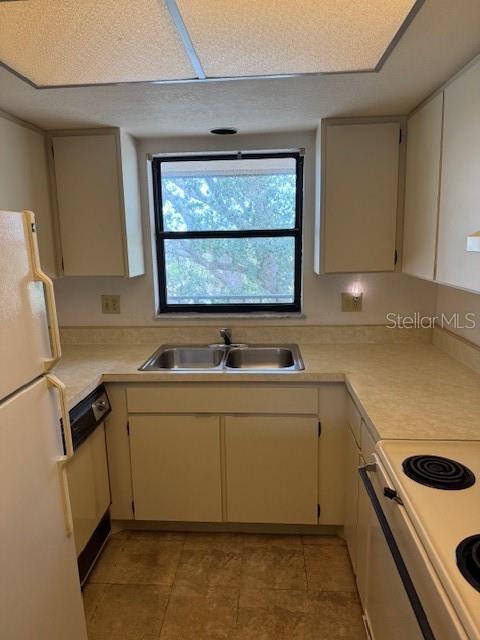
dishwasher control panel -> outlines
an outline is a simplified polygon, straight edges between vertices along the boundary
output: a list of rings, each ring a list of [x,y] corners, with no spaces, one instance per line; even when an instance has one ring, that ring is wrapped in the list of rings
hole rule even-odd
[[[75,450],[94,432],[98,425],[102,423],[111,411],[109,399],[104,385],[100,385],[73,408],[70,412],[70,420],[73,446]]]

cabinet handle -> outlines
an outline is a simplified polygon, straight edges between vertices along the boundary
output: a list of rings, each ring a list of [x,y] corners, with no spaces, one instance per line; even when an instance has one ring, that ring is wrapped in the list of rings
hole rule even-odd
[[[73,519],[70,500],[66,467],[67,462],[72,458],[74,452],[69,415],[67,408],[65,396],[65,385],[55,375],[49,374],[46,377],[49,387],[54,388],[58,393],[62,417],[63,431],[63,438],[65,445],[65,453],[57,457],[57,464],[61,489],[64,514],[65,529],[67,536],[73,535]]]
[[[61,358],[61,346],[54,292],[54,288],[52,280],[42,271],[40,261],[38,245],[36,237],[35,222],[35,217],[32,211],[23,211],[25,221],[29,229],[28,237],[29,239],[31,259],[33,275],[35,281],[42,282],[45,294],[45,300],[49,329],[52,357],[46,360],[44,364],[45,371],[49,371]]]

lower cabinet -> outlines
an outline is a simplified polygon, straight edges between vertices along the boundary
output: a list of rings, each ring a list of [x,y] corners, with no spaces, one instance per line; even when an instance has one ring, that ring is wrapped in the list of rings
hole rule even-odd
[[[345,480],[345,500],[344,523],[344,534],[351,560],[354,572],[357,573],[357,543],[358,521],[359,480],[358,469],[361,463],[361,456],[356,441],[352,432],[347,428],[345,447],[346,479]]]
[[[362,483],[359,483],[358,502],[357,541],[357,552],[356,577],[357,587],[361,603],[364,609],[366,608],[366,600],[368,571],[367,571],[369,559],[370,545],[371,526],[374,521],[375,517],[370,500]],[[363,457],[360,464],[365,464]]]
[[[318,419],[309,417],[271,416],[227,416],[225,422],[226,508],[228,521],[235,522],[299,524],[318,524],[317,506],[318,500],[317,480],[318,476]]]
[[[358,468],[368,461],[376,445],[362,419],[356,434],[361,444],[361,449],[351,428],[347,425],[346,432],[345,459],[345,471],[344,534],[356,579],[359,596],[363,607],[365,610],[367,588],[371,530],[375,517],[370,501],[359,475]]]
[[[130,415],[130,439],[133,493],[136,519],[143,520],[217,522],[222,521],[222,504],[220,450],[220,420],[219,416],[201,415]]]
[[[112,492],[112,518],[157,521],[213,523],[223,522],[240,523],[317,525],[319,521],[319,502],[321,509],[321,524],[343,525],[343,431],[345,420],[344,386],[336,383],[323,387],[321,395],[316,385],[246,384],[144,383],[125,387],[114,384],[108,386],[114,409],[109,419],[108,445]]]
[[[232,522],[296,524],[318,524],[318,421],[316,417],[296,416],[234,416],[190,415],[131,415],[129,421],[132,479],[135,519],[144,520],[211,522],[227,521]]]

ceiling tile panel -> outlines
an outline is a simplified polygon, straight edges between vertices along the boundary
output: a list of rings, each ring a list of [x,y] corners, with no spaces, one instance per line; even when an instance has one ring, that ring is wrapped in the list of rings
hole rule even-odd
[[[195,76],[178,34],[164,3],[157,0],[25,0],[0,3],[0,61],[39,86],[92,84],[160,80],[189,79]]]
[[[208,77],[224,77],[374,70],[405,20],[416,3],[411,0],[177,0],[177,4],[203,67]]]

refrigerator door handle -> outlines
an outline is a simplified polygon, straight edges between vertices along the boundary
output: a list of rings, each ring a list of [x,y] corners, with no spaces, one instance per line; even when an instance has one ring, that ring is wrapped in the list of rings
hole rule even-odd
[[[46,308],[48,320],[52,357],[44,362],[45,371],[49,371],[61,358],[61,346],[54,292],[54,288],[52,280],[42,271],[36,234],[35,219],[33,212],[29,211],[24,211],[25,221],[29,228],[30,232],[28,236],[30,240],[30,250],[32,261],[32,268],[35,281],[41,281],[44,287]]]
[[[65,385],[55,375],[49,374],[45,376],[49,386],[53,388],[58,392],[63,426],[63,434],[66,453],[58,456],[57,461],[61,489],[65,523],[65,529],[68,537],[73,534],[73,519],[71,507],[67,476],[66,465],[73,455],[73,447],[70,421],[65,398]]]

